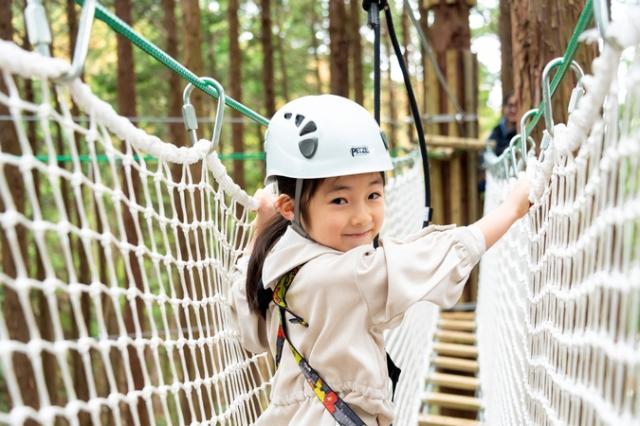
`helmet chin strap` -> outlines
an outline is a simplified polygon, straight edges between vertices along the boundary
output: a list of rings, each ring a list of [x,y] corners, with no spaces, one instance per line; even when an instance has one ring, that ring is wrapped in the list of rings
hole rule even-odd
[[[312,239],[304,229],[301,223],[300,212],[301,194],[302,196],[303,179],[297,178],[295,185],[294,210],[294,218],[291,225],[294,230],[303,237],[305,238]]]

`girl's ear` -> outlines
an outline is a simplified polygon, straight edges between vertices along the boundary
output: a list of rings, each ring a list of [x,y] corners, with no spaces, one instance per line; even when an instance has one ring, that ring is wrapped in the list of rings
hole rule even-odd
[[[274,204],[276,209],[282,216],[284,218],[288,221],[293,221],[294,217],[294,200],[289,196],[285,194],[280,194],[277,198]]]

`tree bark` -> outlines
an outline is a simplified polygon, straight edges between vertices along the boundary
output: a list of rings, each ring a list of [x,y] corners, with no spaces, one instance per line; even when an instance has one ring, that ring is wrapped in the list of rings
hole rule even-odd
[[[174,58],[178,59],[179,45],[179,41],[176,22],[176,0],[162,0],[162,8],[164,12],[163,22],[166,33],[166,44],[165,48],[168,55]],[[169,117],[181,117],[183,104],[181,87],[185,84],[176,73],[172,71],[167,71],[168,83],[168,110],[167,112]],[[186,130],[183,123],[169,123],[168,127],[170,138],[170,142],[178,146],[184,146],[186,143]]]
[[[354,100],[358,103],[362,105],[364,101],[363,61],[362,52],[362,46],[360,32],[360,14],[365,12],[362,8],[360,0],[350,0],[350,32],[351,44],[353,52],[351,56],[352,60],[352,70],[350,74],[352,76],[352,86],[354,93]]]
[[[347,30],[347,17],[344,0],[329,0],[329,17],[330,55],[331,89],[331,93],[345,97],[349,97],[349,38]]]
[[[511,6],[512,0],[500,0],[499,5],[499,35],[501,50],[501,75],[502,91],[503,95],[513,92],[513,67],[511,21]]]
[[[204,67],[202,53],[201,49],[202,45],[201,18],[200,8],[198,0],[181,0],[182,8],[182,16],[183,26],[186,30],[181,32],[184,36],[183,42],[184,59],[184,65],[198,76],[203,76],[204,72]],[[206,96],[203,92],[198,89],[194,89],[191,95],[191,102],[194,107],[198,117],[208,117],[211,103],[207,101]]]
[[[0,227],[0,242],[2,265],[2,271],[8,278],[17,278],[19,269],[18,258],[26,261],[27,255],[26,234],[24,226],[16,226],[11,228]],[[9,335],[9,339],[21,342],[27,342],[30,337],[20,299],[20,295],[10,287],[4,286],[3,309],[6,326]],[[23,399],[23,404],[38,409],[39,405],[38,393],[33,370],[28,357],[20,352],[14,352],[11,358],[13,372]],[[8,186],[13,204],[17,212],[24,213],[25,209],[25,196],[24,179],[18,167],[5,166],[0,171],[4,176]],[[20,156],[22,152],[12,121],[0,121],[0,146],[3,153]],[[0,10],[4,11],[0,16],[0,38],[6,40],[13,40],[12,9],[12,1],[0,0]],[[6,212],[9,207],[0,197],[0,212]],[[6,94],[7,90],[4,79],[0,77],[0,91]],[[6,396],[8,392],[5,379],[0,384],[0,389]],[[9,114],[9,109],[0,103],[0,114],[5,115]],[[17,252],[13,251],[10,241],[15,238],[17,242]]]
[[[316,36],[317,29],[318,25],[318,16],[316,10],[316,6],[317,2],[313,2],[313,1],[309,3],[311,21],[310,30],[310,39],[313,52],[314,60],[314,68],[316,83],[316,89],[317,93],[324,93],[323,84],[321,75],[320,70],[321,64],[319,52],[319,47],[318,40]]]
[[[274,74],[272,31],[271,8],[271,0],[261,0],[261,38],[263,53],[263,63],[262,72],[265,101],[265,112],[267,117],[271,117],[275,112]]]
[[[429,2],[430,8],[434,14],[434,22],[429,31],[429,38],[436,53],[441,53],[448,49],[465,50],[469,50],[471,36],[469,24],[469,14],[470,6],[467,1],[458,0],[453,2],[436,1]]]
[[[541,79],[543,67],[552,59],[563,55],[585,2],[581,0],[566,1],[562,0],[512,0],[511,20],[514,90],[519,106],[519,117],[531,107],[537,107],[541,101]],[[564,82],[553,97],[553,109],[556,122],[567,121],[567,106],[571,91],[576,82],[573,73],[569,71]],[[574,59],[588,72],[595,53],[594,48],[581,46]]]
[[[131,42],[118,34],[117,39],[118,65],[117,96],[118,110],[120,114],[129,117],[136,117],[136,88],[133,52]],[[136,330],[144,330],[144,303],[139,297],[127,304],[125,310],[125,325],[128,334],[136,333]],[[123,168],[121,183],[123,191],[126,197],[132,201],[137,200],[140,186],[139,178],[132,166]],[[131,369],[135,389],[142,389],[144,385],[144,378],[142,372],[144,360],[139,358],[136,348],[132,345],[128,347],[129,368]],[[127,241],[134,246],[138,245],[139,239],[131,211],[125,203],[121,203],[124,224]],[[129,263],[131,275],[126,277],[128,281],[127,285],[143,290],[143,285],[140,267],[135,254],[131,251],[125,261]],[[117,16],[128,24],[132,23],[131,9],[133,5],[131,0],[115,0],[115,11]],[[129,413],[132,417],[137,415],[142,425],[149,424],[148,415],[143,398],[139,398],[137,402],[137,413]],[[133,417],[128,420],[133,425]]]
[[[396,96],[394,84],[391,74],[391,67],[389,66],[386,74],[387,80],[388,92],[389,118],[390,122],[388,126],[389,131],[388,136],[389,143],[392,150],[397,147],[397,132],[398,120],[396,108]],[[385,53],[388,59],[389,65],[395,56],[391,47],[389,37],[385,37],[384,40]]]
[[[289,98],[288,70],[285,57],[284,46],[284,38],[282,18],[283,12],[283,5],[281,1],[277,1],[275,5],[275,23],[278,29],[278,31],[275,40],[275,48],[277,56],[280,75],[279,83],[282,97],[288,102]]]
[[[239,102],[242,102],[242,54],[239,44],[239,25],[238,14],[239,4],[238,0],[230,0],[228,7],[229,37],[229,49],[230,79],[229,83],[230,91],[230,95]],[[232,142],[234,152],[240,153],[244,151],[244,125],[241,121],[243,117],[239,112],[232,110],[232,116],[235,120],[232,124]],[[245,186],[244,169],[244,160],[233,160],[233,178],[235,183],[243,187]]]

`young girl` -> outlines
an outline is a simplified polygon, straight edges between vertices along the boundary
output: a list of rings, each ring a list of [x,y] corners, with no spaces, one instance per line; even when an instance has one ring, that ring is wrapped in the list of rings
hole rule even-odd
[[[331,95],[303,97],[288,103],[275,114],[268,127],[265,144],[267,181],[276,181],[279,195],[273,204],[276,214],[270,214],[271,205],[264,197],[257,219],[256,237],[246,272],[246,282],[240,279],[231,289],[231,305],[243,346],[253,352],[271,351],[278,365],[273,382],[270,406],[258,420],[258,425],[390,425],[393,414],[383,336],[383,330],[399,325],[408,308],[418,301],[426,300],[445,308],[456,302],[471,271],[482,255],[528,208],[528,184],[521,181],[504,204],[469,227],[430,226],[401,241],[390,239],[374,243],[384,219],[384,172],[393,168],[388,148],[378,125],[364,108],[347,99]]]

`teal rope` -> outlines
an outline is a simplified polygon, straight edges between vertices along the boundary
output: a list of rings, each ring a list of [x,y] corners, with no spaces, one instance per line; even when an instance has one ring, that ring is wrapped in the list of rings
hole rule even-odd
[[[202,80],[192,72],[151,42],[140,36],[127,24],[109,11],[99,3],[97,3],[95,14],[96,18],[104,22],[115,31],[123,36],[144,51],[202,91],[211,96],[217,99],[218,95],[217,90],[206,82]],[[269,120],[246,106],[227,96],[225,104],[261,125],[268,125]],[[77,4],[83,5],[84,0],[75,0]]]
[[[579,18],[573,33],[569,41],[563,57],[563,61],[553,78],[550,87],[552,97],[559,86],[562,79],[568,70],[575,55],[577,49],[579,36],[584,32],[591,21],[593,17],[593,9],[592,0],[587,0]],[[543,103],[541,102],[537,109],[538,111],[530,121],[527,127],[527,134],[531,134],[532,131],[543,116]]]

